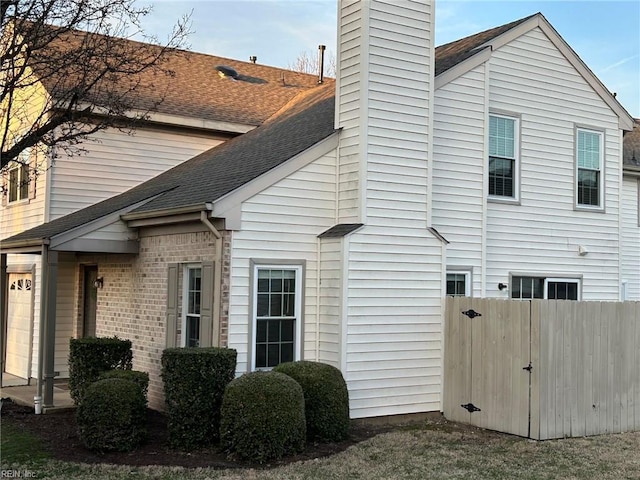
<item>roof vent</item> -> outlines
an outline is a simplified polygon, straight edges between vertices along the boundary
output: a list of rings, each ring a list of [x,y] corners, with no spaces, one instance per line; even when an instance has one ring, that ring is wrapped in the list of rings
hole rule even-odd
[[[227,77],[234,79],[238,79],[238,73],[232,68],[228,66],[220,65],[216,66],[216,68],[220,77],[224,78]]]

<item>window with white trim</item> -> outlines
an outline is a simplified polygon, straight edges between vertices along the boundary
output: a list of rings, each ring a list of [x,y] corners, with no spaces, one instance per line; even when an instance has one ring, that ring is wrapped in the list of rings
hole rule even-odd
[[[463,271],[447,270],[446,277],[446,296],[470,296],[470,271]]]
[[[519,131],[517,118],[502,115],[492,114],[489,117],[489,196],[498,198],[518,199],[518,187],[517,182],[519,171],[518,158],[518,143],[517,132]]]
[[[577,128],[576,151],[576,204],[581,207],[601,207],[603,191],[602,180],[603,138],[602,132],[593,131]]]
[[[302,267],[294,265],[254,265],[253,304],[253,369],[269,369],[283,363],[300,359],[301,334],[302,284]]]
[[[518,299],[537,299],[560,300],[579,300],[580,281],[578,279],[546,277],[513,276],[511,280],[511,298]]]
[[[19,163],[8,170],[8,202],[10,203],[28,199],[29,195],[29,168],[28,163]]]
[[[202,288],[202,270],[200,266],[185,266],[183,278],[183,303],[182,308],[183,312],[181,341],[182,346],[191,347],[200,347],[200,330],[201,310]]]

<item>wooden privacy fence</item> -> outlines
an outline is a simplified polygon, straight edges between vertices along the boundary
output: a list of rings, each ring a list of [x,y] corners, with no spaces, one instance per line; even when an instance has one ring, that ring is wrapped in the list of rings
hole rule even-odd
[[[550,439],[640,430],[640,302],[588,302],[533,300],[529,301],[448,297],[446,303],[443,410],[446,418],[486,428],[536,439]]]

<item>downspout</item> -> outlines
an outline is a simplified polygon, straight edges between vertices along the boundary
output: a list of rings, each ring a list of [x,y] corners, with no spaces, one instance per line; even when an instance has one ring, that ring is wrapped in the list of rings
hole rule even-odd
[[[212,232],[215,237],[215,249],[214,272],[214,282],[218,283],[214,287],[214,298],[213,302],[214,306],[213,312],[214,334],[214,338],[212,342],[212,346],[220,346],[220,320],[221,300],[222,278],[221,280],[222,264],[222,251],[223,245],[222,236],[209,219],[206,211],[201,211],[200,221]]]
[[[8,255],[5,253],[1,253],[0,256],[0,337],[2,340],[0,362],[0,372],[5,372],[5,361],[7,345],[7,338],[6,334],[7,330],[8,310],[8,280],[7,261]],[[0,373],[0,389],[2,386],[2,376]]]
[[[48,246],[43,244],[41,256],[41,272],[40,311],[39,332],[37,373],[36,386],[36,395],[34,399],[35,414],[42,414],[43,381],[44,361],[44,344],[45,328],[44,328],[46,313],[46,303],[45,298],[48,287]]]

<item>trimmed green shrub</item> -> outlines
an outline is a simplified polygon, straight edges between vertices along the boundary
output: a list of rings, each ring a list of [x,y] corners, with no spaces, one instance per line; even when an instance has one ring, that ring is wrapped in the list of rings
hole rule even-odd
[[[80,439],[89,449],[99,451],[130,451],[137,447],[147,436],[146,423],[146,401],[138,385],[131,381],[117,378],[98,380],[87,387],[82,401],[77,409],[77,421]]]
[[[228,452],[236,454],[241,458],[261,463],[271,460],[281,458],[285,455],[298,453],[304,450],[306,437],[306,429],[303,392],[299,384],[290,377],[281,373],[271,371],[248,373],[234,380],[227,386],[221,410],[221,444]]]
[[[349,428],[349,400],[347,386],[340,370],[330,365],[311,361],[299,361],[280,364],[273,370],[291,376],[302,388],[305,400],[305,410],[308,439],[333,442],[342,440],[347,437]]]
[[[104,372],[99,376],[98,380],[102,380],[112,378],[118,378],[131,381],[139,387],[146,401],[147,397],[149,381],[149,374],[145,372],[133,370],[118,370],[111,370]]]
[[[172,348],[164,350],[162,356],[162,373],[167,411],[169,440],[170,445],[177,448],[193,449],[214,443],[219,439],[220,417],[220,410],[225,388],[235,376],[237,354],[235,350],[215,347],[199,348]]]
[[[92,382],[96,381],[103,372],[114,369],[131,370],[132,366],[132,358],[131,341],[117,338],[99,338],[89,337],[70,340],[69,369],[69,380],[70,394],[76,406],[80,404],[85,390]]]

